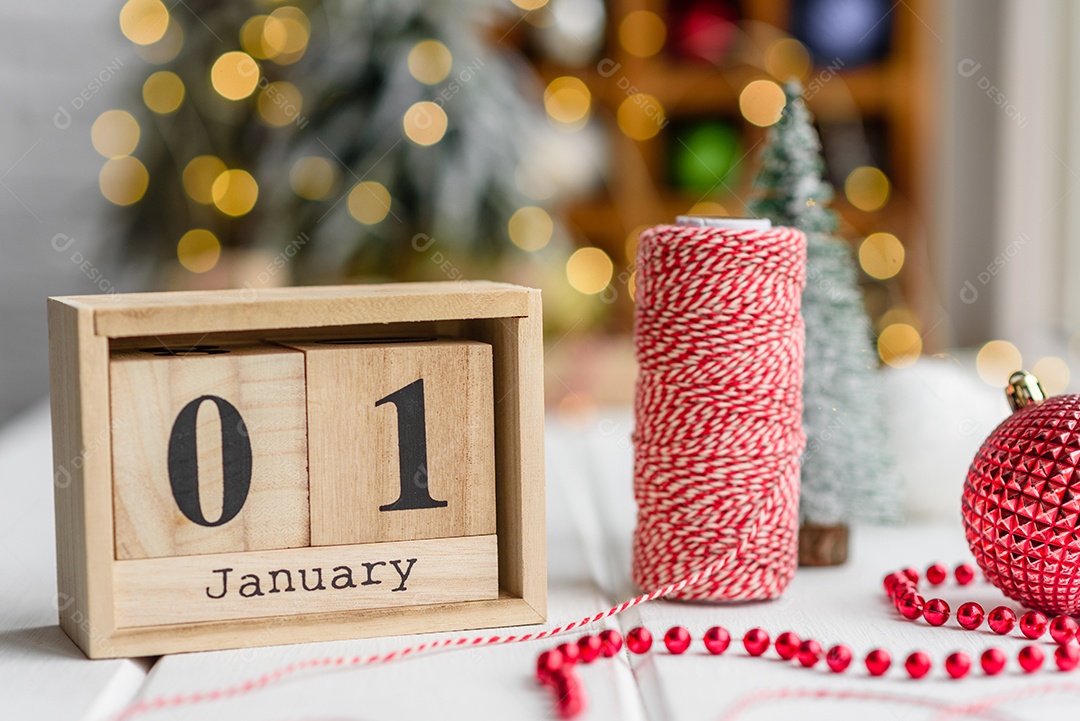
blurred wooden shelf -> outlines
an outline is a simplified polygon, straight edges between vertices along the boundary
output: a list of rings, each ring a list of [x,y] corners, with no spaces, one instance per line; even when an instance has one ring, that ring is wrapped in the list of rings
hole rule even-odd
[[[567,74],[582,79],[593,97],[593,122],[608,126],[610,169],[605,189],[567,203],[562,209],[565,220],[585,241],[609,251],[617,265],[634,261],[625,257],[627,234],[642,226],[673,221],[676,215],[687,212],[698,200],[718,200],[730,214],[746,214],[742,202],[750,192],[751,172],[766,131],[743,120],[739,107],[739,93],[751,79],[772,78],[762,67],[762,50],[775,40],[787,36],[793,0],[740,0],[741,46],[724,66],[683,59],[668,46],[651,58],[631,56],[618,41],[618,27],[627,14],[640,10],[653,11],[672,24],[668,0],[607,0],[606,46],[597,59],[581,66],[568,66],[544,60],[536,60],[537,70],[546,82]],[[842,187],[837,188],[836,208],[853,243],[875,230],[896,233],[908,252],[899,281],[907,303],[923,320],[930,316],[928,252],[922,218],[928,217],[927,167],[932,154],[933,53],[938,51],[921,18],[934,18],[934,7],[928,0],[908,0],[890,10],[891,33],[888,54],[878,61],[851,67],[813,67],[804,79],[809,107],[822,126],[851,124],[858,129],[868,120],[880,127],[885,156],[877,159],[890,179],[892,196],[884,209],[867,214],[844,201]],[[741,133],[742,168],[740,176],[707,194],[671,187],[669,173],[672,127],[701,120],[727,122]],[[619,106],[636,92],[655,96],[670,124],[651,140],[635,141],[620,132],[616,119]]]

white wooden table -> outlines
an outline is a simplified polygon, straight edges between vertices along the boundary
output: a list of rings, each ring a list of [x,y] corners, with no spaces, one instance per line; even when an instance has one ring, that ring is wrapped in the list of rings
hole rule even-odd
[[[807,671],[779,660],[748,659],[737,642],[723,658],[705,656],[698,639],[708,626],[724,624],[736,638],[756,624],[774,631],[790,629],[828,644],[843,640],[860,656],[879,644],[900,653],[923,647],[939,662],[950,650],[963,649],[974,655],[996,639],[987,633],[963,632],[952,624],[940,629],[901,621],[883,599],[879,582],[884,572],[904,565],[965,559],[967,552],[958,521],[890,529],[855,528],[852,559],[844,568],[800,571],[784,597],[777,602],[719,606],[652,602],[609,621],[623,631],[641,623],[660,633],[672,624],[686,625],[696,637],[694,650],[678,658],[661,653],[631,658],[624,653],[581,670],[589,705],[581,719],[678,719],[687,721],[789,719],[1078,719],[1080,677],[1051,672],[1023,678],[1013,659],[1006,674],[992,679],[977,674],[960,684],[946,679],[940,667],[920,682],[906,680],[896,658],[887,679],[868,679],[858,660],[845,676],[833,676],[822,668]],[[0,719],[103,719],[135,700],[212,688],[248,679],[297,659],[372,653],[414,643],[416,638],[392,638],[191,654],[143,660],[88,661],[56,626],[51,471],[48,413],[43,404],[0,431],[0,470],[3,474],[0,518]],[[552,695],[532,681],[535,658],[551,641],[490,648],[444,652],[380,667],[306,673],[243,697],[141,716],[148,719],[391,720],[406,719],[554,719]],[[550,620],[561,623],[597,611],[636,593],[628,577],[629,541],[634,521],[631,487],[630,415],[606,412],[579,427],[549,420],[547,433]],[[979,714],[950,713],[947,707],[1018,693],[1027,693]],[[813,690],[896,696],[890,701],[799,697]],[[977,586],[961,595],[993,606],[1001,597],[987,586]],[[1000,644],[1013,657],[1021,644],[1014,638]],[[961,596],[954,587],[941,594],[955,607]]]

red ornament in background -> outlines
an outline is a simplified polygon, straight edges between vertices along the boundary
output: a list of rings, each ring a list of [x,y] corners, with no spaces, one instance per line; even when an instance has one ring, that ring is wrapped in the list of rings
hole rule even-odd
[[[1080,615],[1080,420],[1080,395],[1069,395],[1047,398],[1035,376],[1019,371],[1011,377],[1007,392],[1014,413],[993,431],[983,444],[970,467],[964,489],[962,511],[967,540],[976,561],[988,580],[1011,598],[1028,607],[1052,615]]]

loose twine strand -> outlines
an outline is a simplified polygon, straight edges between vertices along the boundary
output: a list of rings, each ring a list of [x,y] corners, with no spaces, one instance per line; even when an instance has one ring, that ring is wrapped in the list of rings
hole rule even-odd
[[[599,622],[659,597],[718,600],[773,598],[779,595],[794,574],[797,550],[798,457],[805,443],[800,423],[803,334],[799,303],[805,278],[805,237],[797,230],[734,231],[661,225],[644,233],[639,248],[635,344],[641,371],[636,392],[635,494],[640,508],[633,549],[633,576],[639,587],[655,589],[597,613],[557,627],[525,634],[441,638],[380,654],[318,658],[295,662],[240,683],[206,691],[161,696],[127,706],[116,718],[129,719],[156,711],[242,696],[307,670],[379,665],[439,650],[483,647],[546,639]]]

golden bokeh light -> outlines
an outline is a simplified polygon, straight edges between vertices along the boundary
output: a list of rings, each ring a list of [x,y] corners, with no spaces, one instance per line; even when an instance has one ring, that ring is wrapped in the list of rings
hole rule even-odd
[[[567,280],[574,289],[586,295],[592,295],[598,293],[608,286],[612,278],[614,267],[610,257],[601,249],[594,247],[586,247],[579,249],[573,253],[567,262],[566,269]]]
[[[433,39],[419,41],[410,51],[407,58],[407,66],[413,78],[422,83],[432,85],[442,82],[449,74],[452,68],[453,59],[450,51],[444,43]]]
[[[132,42],[138,45],[148,45],[158,41],[165,35],[169,20],[169,12],[165,5],[159,0],[128,0],[121,9],[119,20],[122,33]]]
[[[422,146],[429,146],[441,140],[447,129],[448,120],[446,114],[438,104],[430,101],[421,101],[412,105],[406,112],[403,118],[403,127],[405,135],[413,142]]]
[[[781,82],[786,82],[790,79],[804,79],[812,67],[812,62],[810,54],[806,47],[799,41],[793,38],[782,38],[771,44],[766,50],[764,60],[766,70],[776,79]]]
[[[134,50],[139,57],[150,63],[159,65],[171,62],[179,53],[183,46],[184,36],[182,26],[177,21],[170,19],[164,34],[159,40],[147,45],[135,45]]]
[[[526,11],[530,11],[537,10],[546,6],[549,0],[512,0],[513,4]]]
[[[267,124],[273,127],[282,127],[298,120],[303,106],[303,98],[299,89],[291,83],[286,81],[277,81],[268,84],[259,94],[257,100],[257,106],[260,119]]]
[[[108,200],[116,205],[127,206],[139,201],[144,195],[148,187],[149,177],[147,169],[138,159],[130,156],[108,159],[99,174],[99,185],[102,195]]]
[[[693,215],[713,216],[724,217],[730,216],[729,212],[724,205],[715,201],[701,201],[696,203],[689,209],[688,214]]]
[[[999,388],[1005,387],[1011,374],[1022,368],[1022,357],[1017,347],[1008,341],[1000,340],[992,340],[984,345],[978,352],[976,359],[976,369],[981,379],[989,385]]]
[[[274,62],[285,65],[295,62],[303,56],[310,39],[311,22],[303,11],[293,6],[284,6],[273,11],[263,22],[262,43],[263,49]]]
[[[526,206],[515,211],[508,222],[508,234],[512,242],[520,248],[527,251],[536,251],[546,246],[551,240],[554,230],[554,222],[550,215],[542,208],[534,206]]]
[[[359,222],[366,225],[372,225],[380,222],[389,214],[391,205],[391,195],[383,184],[373,181],[364,181],[359,183],[350,191],[347,202],[350,215]]]
[[[151,111],[160,114],[167,114],[175,111],[181,104],[185,95],[185,87],[180,77],[171,71],[159,71],[150,75],[145,82],[142,89],[142,94],[144,102]]]
[[[635,269],[631,274],[627,282],[627,288],[629,296],[632,302],[636,302],[636,275],[637,273]]]
[[[230,169],[220,174],[213,182],[211,189],[211,193],[214,205],[222,212],[229,216],[238,217],[250,212],[256,203],[259,191],[257,183],[251,174],[241,169]]]
[[[591,93],[583,81],[576,77],[568,76],[562,76],[551,81],[544,92],[544,105],[549,118],[558,123],[580,127],[588,118],[591,102]]]
[[[232,100],[239,100],[250,96],[257,86],[260,75],[259,66],[253,58],[245,52],[233,51],[221,55],[214,63],[211,69],[211,80],[213,88],[223,97]]]
[[[637,252],[639,245],[641,233],[648,229],[649,225],[639,225],[629,232],[624,242],[624,253],[627,260],[633,263],[636,258]]]
[[[780,85],[771,80],[760,79],[749,82],[742,90],[739,97],[739,107],[744,118],[751,123],[760,127],[766,127],[774,124],[780,119],[782,111],[786,103],[784,92]]]
[[[1069,367],[1064,359],[1052,355],[1041,359],[1034,364],[1031,371],[1039,380],[1048,395],[1058,395],[1063,393],[1067,390],[1071,376]]]
[[[243,23],[239,32],[240,47],[251,56],[258,59],[269,59],[272,55],[276,54],[274,50],[268,47],[263,40],[266,21],[270,16],[263,14],[253,16]]]
[[[182,181],[185,191],[194,201],[203,205],[209,205],[214,203],[212,188],[214,181],[228,168],[223,161],[213,155],[201,155],[191,160],[185,167],[182,174]]]
[[[896,323],[903,323],[911,326],[921,331],[921,322],[917,315],[908,308],[901,306],[895,306],[884,312],[877,321],[877,328],[882,329]]]
[[[330,161],[325,158],[317,156],[311,156],[298,159],[290,169],[290,186],[299,197],[309,200],[320,200],[326,197],[332,189],[337,178],[337,169]]]
[[[883,362],[891,367],[902,368],[912,365],[917,361],[922,352],[923,343],[920,333],[914,326],[904,323],[894,323],[884,328],[878,337],[877,346],[879,355]]]
[[[663,107],[659,100],[653,96],[645,93],[637,93],[624,99],[617,110],[617,120],[620,130],[629,137],[635,140],[642,141],[650,139],[657,135],[667,121],[665,115]]]
[[[905,257],[905,248],[895,235],[883,232],[878,232],[870,235],[860,244],[858,254],[860,265],[867,274],[876,279],[883,280],[896,276],[902,268]]]
[[[855,207],[864,211],[876,211],[885,205],[890,195],[890,182],[885,173],[878,168],[871,166],[860,166],[851,171],[845,180],[844,189],[847,200]]]
[[[134,117],[126,111],[115,109],[111,109],[104,112],[96,119],[91,128],[91,138],[92,144],[96,151],[106,158],[117,158],[130,155],[137,147],[140,137],[140,128]]]
[[[667,29],[665,24],[661,17],[653,12],[645,10],[637,10],[627,14],[619,25],[618,34],[620,43],[625,50],[632,55],[643,58],[651,57],[662,49],[666,39]]]
[[[204,273],[214,268],[218,263],[221,253],[221,245],[218,239],[211,231],[204,229],[193,229],[186,232],[179,241],[177,247],[177,256],[180,263],[184,268],[193,273]]]

